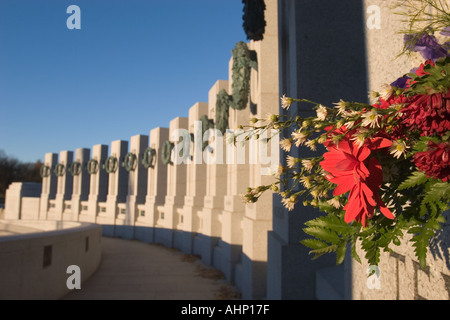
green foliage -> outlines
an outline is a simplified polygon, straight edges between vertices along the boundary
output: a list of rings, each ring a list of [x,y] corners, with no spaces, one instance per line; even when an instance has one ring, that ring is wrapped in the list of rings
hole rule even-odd
[[[403,190],[409,188],[425,183],[428,179],[425,173],[420,171],[415,171],[409,178],[402,182],[398,188],[398,190]]]
[[[450,57],[446,57],[440,59],[436,61],[435,66],[430,65],[432,64],[425,65],[423,69],[426,74],[419,77],[416,73],[410,73],[409,75],[411,78],[412,84],[410,88],[405,91],[405,95],[425,94],[429,94],[441,92],[446,92],[450,86]]]
[[[305,223],[307,227],[303,229],[305,233],[313,237],[302,240],[301,243],[311,249],[310,253],[314,255],[313,259],[316,259],[324,254],[336,252],[336,263],[341,264],[344,260],[347,247],[347,243],[351,241],[355,232],[361,228],[361,225],[357,224],[348,224],[338,215],[332,213],[325,216],[321,216]],[[357,254],[353,250],[352,253]]]

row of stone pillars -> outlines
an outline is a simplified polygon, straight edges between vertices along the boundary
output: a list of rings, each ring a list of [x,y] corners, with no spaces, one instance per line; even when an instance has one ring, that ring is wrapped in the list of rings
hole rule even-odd
[[[272,181],[273,177],[262,175],[262,164],[250,162],[250,158],[259,152],[260,141],[253,143],[247,142],[244,148],[245,162],[236,161],[238,155],[235,147],[227,144],[225,136],[214,135],[209,141],[209,147],[199,153],[204,158],[200,163],[196,163],[195,143],[191,143],[190,163],[163,163],[163,155],[166,141],[177,142],[179,137],[173,135],[182,128],[195,137],[196,121],[205,114],[209,119],[215,119],[217,94],[222,90],[231,91],[231,76],[229,81],[219,79],[210,90],[207,103],[197,103],[190,108],[188,117],[179,117],[171,120],[169,128],[158,127],[150,131],[150,135],[138,135],[131,137],[130,141],[114,141],[109,145],[95,145],[90,149],[81,149],[46,154],[44,164],[48,169],[43,178],[39,212],[35,218],[42,219],[71,220],[98,223],[102,225],[104,235],[135,239],[177,248],[187,253],[200,255],[203,262],[221,270],[229,281],[233,281],[241,289],[244,298],[261,298],[266,296],[267,232],[272,228],[272,196],[268,194],[262,197],[259,202],[246,206],[240,196],[250,186],[256,186]],[[277,82],[268,79],[277,79],[276,68],[271,67],[273,56],[269,48],[273,43],[263,41],[250,44],[251,49],[257,51],[259,71],[252,70],[250,102],[255,107],[242,110],[229,109],[229,129],[248,124],[250,117],[263,117],[268,113],[278,113],[279,98]],[[265,166],[278,166],[279,154],[278,141],[274,139],[268,152],[273,161]],[[155,159],[150,167],[145,167],[142,160],[149,147],[154,150]],[[223,153],[223,162],[206,163],[205,158],[218,156],[220,149]],[[130,154],[135,156],[134,167],[130,170],[123,166]],[[75,163],[82,165],[74,175]],[[172,160],[178,151],[172,151]]]

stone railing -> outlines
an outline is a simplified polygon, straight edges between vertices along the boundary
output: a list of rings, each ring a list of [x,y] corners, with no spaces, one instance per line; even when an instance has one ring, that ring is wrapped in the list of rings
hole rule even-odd
[[[101,227],[95,224],[67,221],[5,220],[0,222],[0,299],[59,299],[69,292],[71,288],[66,284],[72,272],[69,267],[76,266],[80,272],[78,280],[80,284],[90,277],[100,264],[101,256]]]

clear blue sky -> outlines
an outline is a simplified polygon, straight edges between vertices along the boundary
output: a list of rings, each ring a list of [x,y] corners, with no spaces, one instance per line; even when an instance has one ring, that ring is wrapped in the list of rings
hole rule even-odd
[[[109,144],[115,140],[129,140],[131,136],[138,134],[148,135],[151,129],[159,126],[168,128],[170,120],[179,116],[187,117],[189,108],[197,102],[207,102],[208,91],[218,79],[228,79],[228,64],[234,44],[239,41],[247,41],[242,25],[242,0],[27,0],[0,0],[0,149],[10,156],[25,162],[43,160],[45,153],[91,147],[96,144]],[[65,22],[71,15],[66,12],[68,5],[77,5],[81,10],[81,30],[69,30]]]

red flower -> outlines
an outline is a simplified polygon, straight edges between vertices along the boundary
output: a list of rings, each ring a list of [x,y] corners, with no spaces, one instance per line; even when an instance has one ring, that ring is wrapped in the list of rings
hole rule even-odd
[[[428,177],[432,177],[436,179],[439,179],[445,182],[450,180],[450,168],[449,163],[450,143],[446,143],[442,142],[439,145],[429,140],[428,146],[428,150],[424,152],[420,152],[414,155],[413,157],[415,165],[422,171],[425,172]]]
[[[326,144],[328,152],[324,154],[324,159],[320,164],[324,170],[331,174],[326,177],[330,182],[338,184],[333,193],[335,196],[350,191],[348,202],[344,208],[345,212],[345,221],[349,223],[354,220],[361,222],[363,226],[366,226],[366,218],[372,218],[374,213],[375,206],[378,206],[383,215],[390,219],[394,219],[392,212],[388,209],[379,196],[378,191],[382,183],[382,173],[381,166],[377,159],[373,157],[369,157],[372,151],[390,146],[392,142],[383,138],[374,138],[359,148],[356,144],[351,142],[346,135],[340,142],[338,146],[331,143]]]
[[[428,95],[423,94],[411,97],[409,105],[402,109],[403,117],[402,115],[403,124],[411,129],[417,129],[421,131],[421,136],[430,136],[435,134],[440,136],[450,129],[450,89],[445,93],[439,93]]]
[[[424,67],[427,65],[432,65],[434,68],[435,64],[431,59],[428,60],[424,62],[426,63],[422,63],[419,67],[415,72],[418,76],[429,75],[431,74],[424,71]]]

